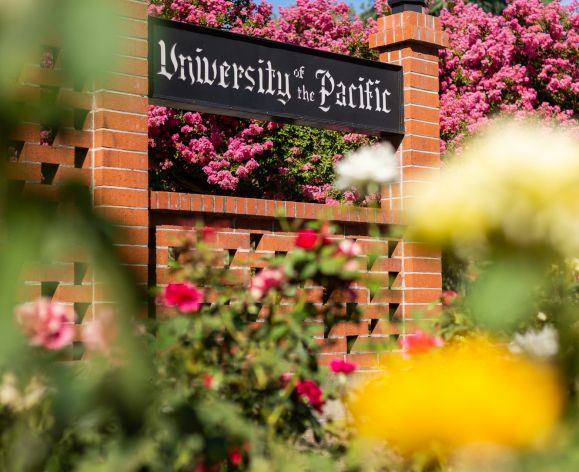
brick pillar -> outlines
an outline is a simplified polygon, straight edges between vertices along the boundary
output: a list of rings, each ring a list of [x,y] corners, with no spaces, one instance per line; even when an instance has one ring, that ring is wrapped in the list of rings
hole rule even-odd
[[[424,13],[424,4],[420,1],[399,0],[393,3],[393,14],[378,19],[378,31],[370,36],[370,47],[379,51],[381,61],[403,65],[405,135],[397,150],[400,163],[400,182],[392,186],[387,203],[393,208],[403,210],[405,201],[412,197],[413,189],[431,178],[432,173],[438,173],[441,167],[439,141],[440,134],[439,115],[439,97],[438,50],[448,45],[448,38],[441,28],[440,20]],[[441,296],[441,267],[440,252],[405,240],[396,256],[402,258],[402,280],[403,296],[402,307],[403,325],[410,319],[415,309],[425,309]]]
[[[93,128],[94,132],[92,181],[95,208],[123,228],[121,238],[117,243],[121,253],[141,284],[147,284],[149,214],[147,112],[148,104],[148,51],[147,0],[117,0],[120,15],[119,48],[112,70],[95,87],[93,98]],[[95,314],[107,301],[107,296],[98,289],[95,293]]]

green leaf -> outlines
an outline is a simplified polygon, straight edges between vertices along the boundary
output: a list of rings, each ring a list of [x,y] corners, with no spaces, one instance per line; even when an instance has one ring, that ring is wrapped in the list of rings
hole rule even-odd
[[[303,279],[308,279],[314,276],[318,270],[318,266],[316,262],[311,262],[307,264],[306,264],[302,270],[301,269],[300,277]]]
[[[320,271],[325,275],[336,275],[340,273],[342,269],[343,265],[343,261],[339,258],[329,258],[323,259],[320,263]]]
[[[468,299],[474,320],[480,326],[493,331],[512,331],[520,321],[535,314],[534,307],[538,294],[538,289],[541,285],[544,272],[541,265],[530,261],[513,258],[505,258],[495,263],[484,272],[472,285],[472,291]]]
[[[271,336],[272,340],[276,341],[284,336],[285,336],[289,329],[287,325],[280,325],[273,327],[271,331]]]

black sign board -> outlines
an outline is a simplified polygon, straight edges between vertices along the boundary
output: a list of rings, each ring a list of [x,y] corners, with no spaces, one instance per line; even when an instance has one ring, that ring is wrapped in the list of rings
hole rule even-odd
[[[301,124],[317,127],[383,135],[404,134],[402,72],[400,66],[362,59],[236,34],[229,32],[149,17],[149,95],[153,103],[191,110]]]

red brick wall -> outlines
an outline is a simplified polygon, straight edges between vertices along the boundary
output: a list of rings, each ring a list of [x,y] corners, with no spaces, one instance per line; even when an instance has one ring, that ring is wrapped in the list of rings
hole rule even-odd
[[[219,222],[218,240],[233,269],[248,273],[260,256],[286,252],[292,248],[294,236],[281,231],[274,216],[281,207],[289,219],[307,220],[329,215],[339,228],[339,235],[355,239],[365,248],[379,247],[383,255],[367,270],[384,278],[382,289],[372,298],[364,287],[357,288],[358,302],[366,307],[366,315],[358,325],[338,325],[326,336],[334,341],[326,342],[322,325],[318,336],[328,357],[347,356],[367,368],[375,365],[378,356],[369,349],[367,341],[406,334],[412,330],[412,309],[427,307],[441,295],[440,254],[404,240],[376,241],[368,236],[367,223],[377,223],[384,232],[393,225],[401,225],[400,212],[406,200],[412,197],[412,187],[423,182],[440,167],[439,150],[437,51],[446,41],[437,20],[424,14],[407,12],[379,19],[379,32],[371,37],[370,46],[379,50],[381,60],[401,64],[404,69],[405,121],[406,135],[398,148],[402,179],[383,191],[382,210],[327,207],[315,204],[148,191],[147,127],[147,0],[117,0],[122,18],[121,45],[114,68],[106,78],[95,84],[86,84],[79,90],[60,80],[61,53],[53,70],[41,69],[37,63],[24,69],[21,79],[23,94],[40,94],[45,86],[57,87],[57,101],[70,105],[72,118],[57,132],[53,144],[40,146],[40,125],[25,125],[14,134],[14,143],[21,152],[8,167],[9,177],[25,192],[40,192],[48,198],[58,199],[58,187],[66,178],[76,177],[92,188],[96,210],[116,221],[124,230],[116,244],[141,285],[167,283],[166,261],[173,237],[192,231],[198,218],[208,223]],[[73,248],[69,257],[49,265],[38,265],[28,268],[22,300],[45,295],[65,303],[75,312],[78,323],[92,319],[110,304],[81,251]],[[308,288],[313,299],[320,300],[321,287]],[[74,110],[86,119],[73,127]]]
[[[382,254],[366,271],[382,280],[382,287],[372,298],[365,286],[355,287],[357,297],[356,303],[364,307],[365,314],[359,323],[341,323],[324,335],[325,329],[320,321],[316,337],[324,345],[323,352],[327,359],[346,356],[366,369],[377,364],[378,356],[370,348],[368,341],[373,340],[385,341],[403,333],[406,328],[402,314],[401,274],[402,269],[401,244],[400,240],[378,241],[368,237],[368,223],[376,223],[383,232],[399,222],[399,213],[381,210],[329,207],[317,204],[243,198],[161,192],[151,192],[151,222],[154,228],[155,262],[155,280],[160,286],[169,282],[167,266],[169,250],[181,236],[194,233],[197,222],[202,221],[218,228],[216,245],[227,253],[225,257],[233,270],[249,278],[250,271],[265,266],[262,259],[286,253],[294,248],[295,235],[282,230],[275,215],[283,211],[289,219],[309,220],[329,216],[338,229],[336,236],[356,239],[365,253],[376,252]],[[303,289],[312,302],[322,304],[323,287],[308,287]],[[367,257],[363,256],[360,261],[360,267],[368,267]]]

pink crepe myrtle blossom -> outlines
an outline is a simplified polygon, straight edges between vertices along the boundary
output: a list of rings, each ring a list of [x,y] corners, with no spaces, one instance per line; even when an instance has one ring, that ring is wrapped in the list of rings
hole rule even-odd
[[[23,304],[16,307],[15,314],[17,321],[29,342],[31,346],[40,346],[49,350],[59,350],[71,344],[75,334],[72,315],[66,307],[60,303],[54,302],[47,298],[41,298],[35,301]]]
[[[578,125],[573,108],[579,94],[577,50],[579,39],[579,15],[576,5],[563,5],[557,1],[545,4],[538,0],[511,0],[500,16],[487,13],[475,4],[457,0],[449,10],[443,9],[440,15],[443,28],[448,33],[450,46],[440,51],[441,152],[452,151],[460,154],[466,136],[475,132],[489,120],[490,115],[500,112],[520,117],[533,115],[577,129]]]
[[[338,373],[349,374],[353,372],[357,369],[357,364],[341,359],[334,359],[329,363],[330,370],[334,373]]]
[[[322,398],[323,391],[315,381],[308,379],[299,381],[296,385],[295,390],[297,397],[304,400],[315,410],[320,413],[323,411],[324,401]]]
[[[282,269],[278,268],[264,268],[252,279],[249,290],[252,297],[257,300],[262,300],[272,288],[276,288],[280,286],[284,279],[284,274]]]
[[[53,69],[55,64],[53,51],[49,50],[47,50],[42,53],[40,61],[40,67],[46,69]]]
[[[337,206],[340,204],[339,201],[335,200],[334,198],[328,197],[325,200],[324,204],[328,206]]]
[[[411,355],[424,353],[435,347],[440,347],[444,345],[444,341],[439,337],[431,335],[421,330],[417,330],[413,333],[405,336],[401,339],[400,344],[405,353]]]
[[[169,307],[175,307],[182,312],[195,312],[199,310],[204,297],[203,291],[194,284],[189,282],[181,282],[177,283],[169,283],[165,288],[159,299],[159,302]]]

